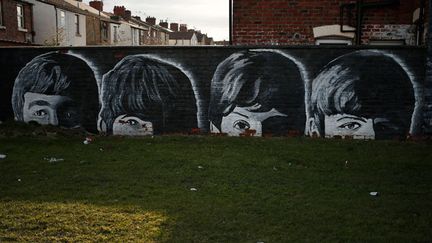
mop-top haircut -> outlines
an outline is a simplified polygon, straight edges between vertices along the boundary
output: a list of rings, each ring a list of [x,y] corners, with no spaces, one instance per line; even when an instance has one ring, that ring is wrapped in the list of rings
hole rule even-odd
[[[398,62],[391,57],[382,53],[367,50],[363,50],[344,55],[334,60],[325,66],[313,81],[312,86],[311,105],[314,124],[322,137],[325,134],[324,117],[339,114],[351,114],[359,117],[370,118],[382,117],[388,118],[390,122],[398,128],[392,132],[400,133],[394,135],[405,136],[409,131],[411,119],[415,104],[415,97],[412,83],[408,75]],[[380,137],[379,133],[389,131],[380,131],[374,128],[378,138]]]
[[[36,57],[27,64],[19,73],[15,81],[12,97],[12,103],[15,119],[18,121],[23,121],[23,117],[24,95],[28,92],[46,95],[54,95],[65,96],[71,99],[77,105],[80,118],[80,125],[92,132],[97,131],[96,126],[98,110],[99,110],[98,99],[98,90],[92,69],[88,66],[86,62],[79,58],[71,55],[54,52],[50,52]]]
[[[285,130],[296,130],[303,133],[305,122],[304,95],[304,83],[298,66],[290,59],[279,53],[268,51],[241,51],[231,55],[218,65],[212,80],[211,87],[211,97],[209,109],[209,120],[221,131],[221,126],[222,118],[230,113],[237,107],[247,107],[256,106],[257,110],[249,110],[252,112],[266,112],[274,109],[286,115],[285,124],[277,124],[270,132],[274,133],[283,128]]]
[[[125,114],[137,117],[144,121],[152,122],[155,134],[181,132],[188,132],[192,128],[197,128],[197,114],[196,101],[190,80],[182,71],[172,65],[163,62],[151,57],[143,55],[132,55],[124,58],[111,70],[102,77],[101,96],[102,108],[99,115],[100,119],[100,128],[103,132],[112,133],[114,120],[120,115]]]

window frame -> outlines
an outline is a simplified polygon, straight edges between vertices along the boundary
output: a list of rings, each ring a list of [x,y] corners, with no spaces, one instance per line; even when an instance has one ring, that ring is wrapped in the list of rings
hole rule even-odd
[[[315,45],[327,45],[344,46],[348,46],[353,45],[353,43],[352,39],[343,39],[335,37],[336,38],[328,37],[322,37],[324,38],[319,38],[315,40]]]
[[[107,40],[109,38],[109,34],[108,29],[109,25],[106,23],[108,22],[102,21],[101,28],[101,30],[102,34],[101,32],[102,38],[103,40]]]
[[[61,28],[65,28],[66,26],[66,12],[63,10],[58,11],[60,12],[59,17],[59,27]]]
[[[78,37],[79,36],[81,35],[80,30],[80,16],[79,14],[75,14],[75,33]]]
[[[17,25],[19,30],[25,30],[25,14],[24,5],[18,3],[17,5],[16,3],[17,15]]]
[[[114,31],[113,36],[114,34],[113,38],[113,42],[115,43],[118,43],[118,35],[117,37],[118,33],[118,27],[120,26],[114,25],[113,26],[113,33]]]

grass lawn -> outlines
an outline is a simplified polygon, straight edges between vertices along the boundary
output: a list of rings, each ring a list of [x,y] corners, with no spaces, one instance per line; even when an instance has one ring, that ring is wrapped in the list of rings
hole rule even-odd
[[[0,241],[80,241],[201,242],[347,242],[399,242],[432,241],[432,144],[424,142],[372,141],[350,141],[295,138],[267,138],[187,137],[122,138],[118,137],[97,137],[88,145],[83,145],[84,135],[30,136],[0,136],[0,154],[6,154],[8,158],[0,159]],[[370,196],[375,190],[379,196]],[[54,161],[49,158],[64,159]]]

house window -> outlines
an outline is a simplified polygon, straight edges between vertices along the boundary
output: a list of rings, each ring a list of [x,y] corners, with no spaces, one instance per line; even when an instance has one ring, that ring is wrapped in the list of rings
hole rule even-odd
[[[134,45],[135,46],[140,44],[140,35],[139,37],[140,30],[135,28],[132,28],[131,32],[132,34],[132,45]]]
[[[355,28],[345,25],[341,27],[340,25],[326,25],[313,28],[313,33],[315,40],[315,45],[352,45],[355,34],[354,35]],[[342,29],[346,31],[342,33]],[[345,32],[349,30],[351,32]]]
[[[17,4],[17,14],[18,28],[21,29],[25,29],[24,14],[24,9],[23,5],[19,4]]]
[[[66,18],[65,13],[64,11],[60,11],[60,28],[64,28],[66,24]]]
[[[77,13],[75,16],[75,23],[76,35],[80,35],[80,25],[79,16]]]
[[[103,39],[108,39],[108,26],[106,22],[103,22],[102,25],[102,35]]]
[[[118,26],[113,26],[113,36],[114,34],[113,39],[114,43],[117,43],[118,41],[118,36],[117,38],[118,32]]]

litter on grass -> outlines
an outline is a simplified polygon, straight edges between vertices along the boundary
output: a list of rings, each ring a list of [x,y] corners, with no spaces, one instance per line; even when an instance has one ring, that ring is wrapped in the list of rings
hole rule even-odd
[[[201,166],[198,166],[198,169],[203,169],[205,167]]]
[[[197,191],[197,189],[195,188],[190,188],[190,191]]]
[[[4,154],[0,154],[0,159],[5,159],[7,156]]]
[[[83,142],[83,144],[87,145],[91,143],[93,140],[92,138],[88,137],[87,136]]]
[[[377,192],[370,192],[369,194],[372,196],[378,196],[379,193]]]
[[[53,157],[49,158],[43,158],[46,160],[50,163],[61,162],[59,161],[64,161],[64,159],[60,158],[56,158]]]

